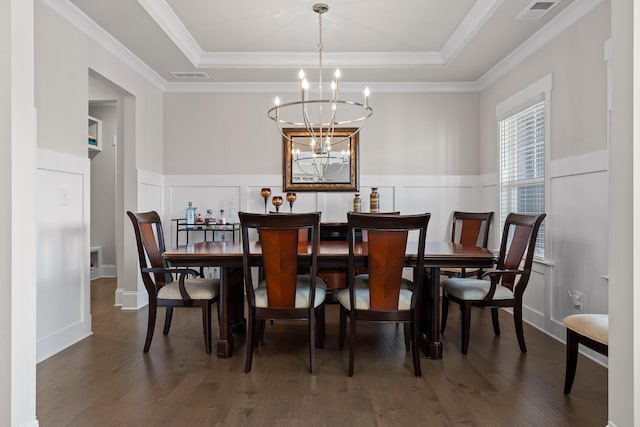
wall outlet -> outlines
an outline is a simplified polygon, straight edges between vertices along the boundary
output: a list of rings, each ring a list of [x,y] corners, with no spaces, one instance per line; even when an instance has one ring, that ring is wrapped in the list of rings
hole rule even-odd
[[[580,291],[570,291],[569,289],[568,294],[574,306],[580,310],[582,310],[583,309],[584,293]]]

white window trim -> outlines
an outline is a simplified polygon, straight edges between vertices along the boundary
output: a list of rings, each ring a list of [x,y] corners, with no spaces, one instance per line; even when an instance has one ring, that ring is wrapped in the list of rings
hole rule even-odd
[[[545,193],[544,200],[546,213],[550,212],[551,190],[549,168],[551,133],[551,104],[552,74],[550,73],[540,79],[500,102],[496,106],[496,130],[498,149],[497,148],[498,182],[498,194],[499,198],[501,194],[500,173],[500,141],[499,122],[513,114],[518,112],[542,100],[544,101],[545,121],[545,129],[544,156],[545,168],[544,181]],[[553,220],[548,215],[545,219],[544,234],[544,260],[537,258],[538,261],[545,262],[552,259],[553,250],[551,237]],[[497,241],[501,241],[502,227],[494,227],[497,237]],[[498,212],[500,209],[500,200],[498,200]]]

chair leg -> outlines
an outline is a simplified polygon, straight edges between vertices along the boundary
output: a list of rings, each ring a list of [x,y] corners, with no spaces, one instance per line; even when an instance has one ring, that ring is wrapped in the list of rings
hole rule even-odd
[[[420,349],[418,347],[418,331],[416,325],[414,321],[410,322],[411,341],[412,352],[414,367],[414,373],[416,377],[421,377],[420,353]]]
[[[492,309],[491,307],[492,322],[495,336],[499,336],[500,334],[500,329],[499,322],[498,309],[494,307]]]
[[[325,305],[324,303],[315,309],[316,319],[316,343],[318,348],[324,348],[324,341],[326,337],[325,314]]]
[[[411,334],[410,328],[410,324],[408,322],[404,322],[403,326],[405,343],[405,347],[407,352],[411,351],[410,350],[410,342],[411,338],[410,334]]]
[[[340,312],[339,335],[339,350],[343,350],[344,348],[346,332],[346,322],[347,312],[345,308],[341,305],[340,308]]]
[[[514,320],[516,333],[520,349],[522,353],[526,353],[527,351],[524,337],[522,317],[522,307],[515,306],[513,309]]]
[[[567,395],[570,393],[573,383],[575,376],[577,364],[578,354],[578,350],[579,344],[577,334],[569,329],[567,329],[566,359],[566,369],[564,389],[564,394]]]
[[[252,308],[249,308],[248,317],[248,321],[246,341],[245,371],[245,373],[251,372],[252,361],[254,342],[254,336],[256,327],[256,323],[255,314]]]
[[[316,333],[315,335],[316,328],[316,324],[315,309],[310,307],[309,312],[309,322],[308,326],[309,332],[309,346],[310,368],[311,374],[315,374],[316,370],[315,359]]]
[[[441,333],[444,333],[448,316],[449,304],[449,299],[446,292],[444,291],[443,290],[442,298],[441,329]]]
[[[169,333],[170,327],[172,322],[173,308],[174,307],[168,306],[165,309],[165,321],[163,331],[163,335],[167,336]]]
[[[266,321],[265,319],[261,319],[256,321],[256,331],[254,335],[253,346],[257,346],[260,344],[264,344],[264,340],[266,327]],[[273,322],[273,320],[270,321]]]
[[[147,353],[149,350],[153,336],[155,326],[157,310],[157,302],[153,299],[149,301],[148,316],[148,321],[147,332],[143,352]]]
[[[351,327],[350,334],[350,341],[349,364],[348,376],[353,376],[354,370],[354,355],[355,351],[356,333],[356,325],[355,314],[353,310],[349,314]]]
[[[209,301],[203,302],[202,310],[203,330],[204,331],[205,349],[207,354],[210,354],[212,350],[212,345],[211,322],[211,309],[212,303],[209,299]]]
[[[461,308],[462,333],[461,340],[461,350],[462,354],[467,354],[468,350],[470,335],[471,313],[472,304],[464,301],[460,306]]]

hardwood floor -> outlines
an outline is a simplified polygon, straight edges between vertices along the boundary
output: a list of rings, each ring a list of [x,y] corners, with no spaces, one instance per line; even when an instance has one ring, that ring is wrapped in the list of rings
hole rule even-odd
[[[99,279],[92,282],[92,305],[93,335],[38,365],[37,370],[37,416],[41,426],[244,426],[458,426],[604,426],[607,420],[607,369],[581,356],[572,392],[567,398],[563,393],[565,345],[525,324],[528,354],[519,353],[511,316],[501,311],[502,335],[494,338],[489,310],[473,310],[469,355],[460,355],[459,311],[452,306],[444,339],[444,358],[440,361],[421,358],[423,377],[414,377],[410,353],[405,353],[402,329],[394,324],[359,325],[354,378],[347,377],[348,351],[337,351],[338,306],[327,305],[327,341],[324,349],[317,349],[317,376],[308,373],[307,331],[304,322],[280,321],[268,326],[264,345],[254,353],[253,368],[250,374],[244,374],[244,335],[236,336],[236,352],[231,359],[219,359],[204,352],[200,309],[176,309],[169,337],[162,336],[163,310],[149,354],[142,354],[148,310],[124,311],[112,306],[116,280]]]

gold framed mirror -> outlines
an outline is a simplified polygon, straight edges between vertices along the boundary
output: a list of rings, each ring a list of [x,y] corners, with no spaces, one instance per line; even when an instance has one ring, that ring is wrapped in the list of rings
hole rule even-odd
[[[283,191],[338,191],[351,192],[358,191],[359,165],[358,147],[359,139],[359,133],[356,128],[343,128],[335,129],[329,148],[320,148],[314,143],[314,139],[306,129],[296,128],[285,128],[283,132]]]

